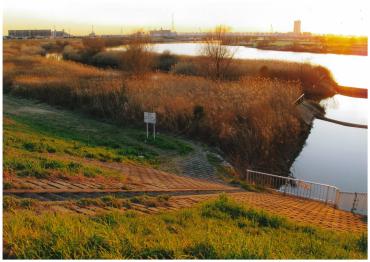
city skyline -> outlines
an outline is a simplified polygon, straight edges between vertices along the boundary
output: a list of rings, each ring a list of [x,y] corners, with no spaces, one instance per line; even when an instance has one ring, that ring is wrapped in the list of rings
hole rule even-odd
[[[293,21],[302,20],[302,32],[310,32],[318,34],[366,35],[367,31],[366,2],[362,0],[357,0],[351,5],[344,1],[326,1],[322,3],[318,1],[299,1],[283,0],[278,3],[267,0],[257,1],[253,0],[243,1],[234,0],[230,1],[204,1],[197,3],[191,0],[186,2],[161,0],[154,3],[144,0],[134,2],[112,0],[106,1],[75,1],[67,0],[55,6],[51,6],[49,1],[41,0],[27,1],[23,0],[5,0],[4,5],[3,30],[6,35],[8,30],[21,29],[51,29],[64,30],[76,35],[85,35],[91,32],[91,25],[94,25],[94,31],[98,34],[110,34],[131,33],[138,29],[142,29],[147,31],[161,28],[169,30],[172,26],[172,16],[174,15],[176,32],[205,32],[219,24],[224,24],[230,26],[233,32],[293,32]]]

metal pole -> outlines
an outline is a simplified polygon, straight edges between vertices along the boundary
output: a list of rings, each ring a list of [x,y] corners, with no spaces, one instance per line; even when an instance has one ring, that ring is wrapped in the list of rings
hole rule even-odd
[[[327,185],[326,190],[326,200],[325,202],[327,205],[329,193],[329,188]]]
[[[156,132],[155,128],[155,124],[153,124],[153,137],[155,141]]]
[[[148,123],[146,123],[146,127],[147,135],[147,140],[149,136]]]
[[[354,212],[356,209],[357,195],[356,191],[355,194],[354,199],[352,207],[351,212]]]
[[[335,208],[338,208],[340,194],[339,190],[336,190],[335,204]]]

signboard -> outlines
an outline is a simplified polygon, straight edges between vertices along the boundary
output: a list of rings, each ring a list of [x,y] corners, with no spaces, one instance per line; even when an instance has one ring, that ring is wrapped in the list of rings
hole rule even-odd
[[[146,123],[155,124],[156,122],[156,113],[148,112],[144,112],[144,122]]]
[[[156,117],[156,113],[152,112],[144,112],[144,123],[146,123],[147,139],[149,138],[149,124],[153,124],[153,137],[155,141],[155,131]]]

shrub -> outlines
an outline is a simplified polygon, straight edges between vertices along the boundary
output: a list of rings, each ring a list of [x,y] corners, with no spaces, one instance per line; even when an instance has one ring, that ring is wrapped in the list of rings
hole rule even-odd
[[[192,76],[200,74],[198,73],[198,69],[197,68],[193,63],[189,62],[178,62],[172,66],[170,71],[176,74],[185,75],[192,75]]]
[[[170,71],[173,66],[178,62],[178,60],[177,56],[170,53],[170,51],[165,51],[157,57],[156,65],[155,67],[160,70],[163,71]]]
[[[121,52],[107,51],[103,51],[105,52],[100,52],[93,56],[91,60],[91,64],[95,66],[106,68],[118,68],[122,67],[122,59],[123,53]]]
[[[84,47],[84,51],[91,56],[96,54],[104,50],[105,46],[105,42],[104,39],[100,38],[82,38],[82,43]]]
[[[64,47],[62,54],[64,60],[71,60],[77,62],[81,62],[83,61],[83,57],[82,56],[77,49],[69,45],[68,45]]]

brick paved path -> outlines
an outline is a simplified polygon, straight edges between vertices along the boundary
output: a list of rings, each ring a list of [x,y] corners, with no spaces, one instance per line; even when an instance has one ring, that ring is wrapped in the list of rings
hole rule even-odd
[[[126,178],[125,181],[121,182],[106,180],[97,183],[91,180],[81,182],[58,179],[40,179],[29,177],[19,177],[13,176],[4,178],[4,182],[10,182],[17,187],[15,188],[4,190],[5,193],[18,193],[25,192],[29,193],[48,192],[52,193],[71,192],[104,192],[127,191],[182,191],[186,190],[219,191],[233,191],[240,190],[239,188],[230,186],[220,183],[207,181],[203,179],[176,175],[162,171],[147,167],[139,166],[131,164],[109,163],[98,163],[98,165],[106,166],[109,165],[109,168],[116,169],[122,172],[122,176]]]
[[[262,210],[277,215],[284,216],[297,223],[305,225],[311,225],[326,229],[344,232],[367,232],[367,223],[362,216],[353,214],[349,212],[336,209],[331,206],[318,202],[270,193],[241,192],[239,193],[228,193],[226,194],[242,205]],[[91,207],[80,207],[67,201],[74,197],[67,194],[49,194],[45,195],[31,194],[25,194],[24,197],[33,197],[42,200],[46,200],[46,207],[57,212],[75,212],[87,215],[92,215],[103,212],[110,211],[119,211],[123,212],[129,209],[142,213],[150,214],[186,208],[205,201],[215,199],[220,195],[218,194],[195,194],[175,196],[171,196],[169,200],[165,205],[157,207],[148,207],[141,204],[132,203],[130,208]]]

